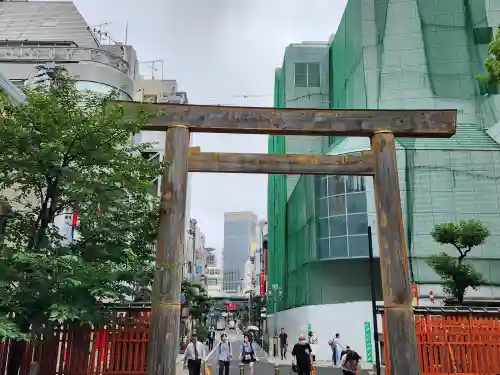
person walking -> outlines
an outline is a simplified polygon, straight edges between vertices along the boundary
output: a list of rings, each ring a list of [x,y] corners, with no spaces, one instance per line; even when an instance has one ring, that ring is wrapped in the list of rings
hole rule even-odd
[[[279,335],[280,349],[281,358],[282,360],[286,359],[287,348],[288,346],[288,340],[287,342],[288,336],[286,332],[285,332],[284,328],[281,328],[281,331]]]
[[[254,373],[254,363],[257,360],[256,355],[254,348],[253,343],[250,339],[249,335],[244,335],[244,340],[241,351],[241,360],[244,365],[248,365],[249,367],[249,375],[253,375]]]
[[[219,375],[229,375],[230,363],[232,359],[232,353],[231,344],[228,340],[226,334],[221,334],[221,342],[219,343],[218,350]]]
[[[201,375],[201,370],[202,364],[206,356],[205,346],[202,342],[198,341],[197,335],[194,332],[191,337],[191,342],[187,346],[184,353],[184,368],[186,368],[186,363],[190,375]]]
[[[358,353],[353,350],[349,348],[344,351],[340,361],[340,367],[343,373],[343,375],[355,375],[357,371],[358,365],[361,358]]]
[[[211,328],[208,334],[208,348],[210,352],[213,348],[213,347],[215,340],[216,336],[216,332],[213,326],[211,326]]]
[[[342,345],[340,343],[340,334],[336,333],[331,345],[332,353],[332,359],[335,367],[340,360],[341,358],[341,353],[342,349],[344,349]]]
[[[299,341],[294,346],[291,353],[293,357],[292,364],[298,368],[298,375],[309,375],[311,371],[312,363],[312,350],[310,344],[306,340],[305,335],[299,335]]]

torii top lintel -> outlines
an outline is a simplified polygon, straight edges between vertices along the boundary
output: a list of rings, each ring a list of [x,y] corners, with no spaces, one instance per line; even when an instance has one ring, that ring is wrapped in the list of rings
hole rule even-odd
[[[392,131],[396,137],[415,137],[448,138],[455,134],[457,110],[347,110],[325,109],[281,109],[261,107],[244,107],[170,104],[151,104],[121,101],[117,103],[123,107],[126,116],[135,116],[141,109],[151,114],[161,113],[151,118],[144,130],[153,131],[164,131],[172,126],[183,125],[189,128],[191,132],[258,134],[300,135],[341,136],[359,136],[368,137],[379,131]]]

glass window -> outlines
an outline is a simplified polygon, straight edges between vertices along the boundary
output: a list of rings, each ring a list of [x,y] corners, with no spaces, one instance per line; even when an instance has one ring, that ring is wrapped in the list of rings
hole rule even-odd
[[[345,195],[336,195],[338,196],[334,196],[327,198],[329,202],[329,214],[330,216],[341,215],[345,215],[346,213],[346,204]],[[365,206],[365,210],[366,212],[366,208]]]
[[[250,222],[244,221],[227,221],[224,225],[224,232],[225,236],[238,237],[248,237],[250,232],[249,227]]]
[[[320,64],[318,63],[309,63],[308,65],[307,63],[308,71],[308,87],[320,87]]]
[[[328,238],[329,236],[329,223],[328,218],[324,218],[326,219],[319,219],[318,222],[318,232],[319,238]]]
[[[319,198],[326,197],[327,193],[327,178],[322,176],[318,178],[317,177],[315,182],[316,186],[316,190],[317,196]]]
[[[344,176],[329,176],[328,179],[328,195],[330,196],[334,195],[343,194],[345,193],[345,180]]]
[[[85,90],[100,94],[106,95],[110,93],[114,90],[118,92],[118,100],[122,100],[131,101],[132,99],[128,94],[121,90],[102,83],[95,82],[89,81],[79,81],[75,83],[78,90]]]
[[[348,231],[349,235],[362,234],[368,233],[367,232],[368,225],[367,214],[363,213],[365,214],[358,214],[348,215],[347,217],[348,227]]]
[[[332,258],[343,257],[348,257],[347,238],[347,237],[343,236],[345,237],[339,237],[331,238],[330,241],[330,257]]]
[[[347,199],[347,211],[349,214],[354,213],[362,213],[367,212],[367,207],[366,192],[362,192],[358,193],[354,193],[348,194],[346,195]]]
[[[317,199],[317,207],[318,217],[320,218],[324,217],[328,217],[328,202],[327,198]]]
[[[329,220],[330,236],[334,237],[335,236],[342,236],[347,234],[347,225],[346,218],[345,214],[340,216],[334,216],[329,218]]]
[[[307,63],[296,63],[295,66],[295,86],[300,87],[307,87]]]
[[[368,256],[368,237],[367,235],[363,235],[351,236],[351,234],[348,238],[349,250],[349,256],[351,257],[364,256]]]
[[[321,259],[325,259],[329,258],[329,239],[320,239],[318,242],[318,258]]]
[[[363,176],[346,176],[345,181],[346,179],[346,193],[366,191],[365,190],[365,180]]]
[[[295,63],[295,87],[320,87],[320,63]]]

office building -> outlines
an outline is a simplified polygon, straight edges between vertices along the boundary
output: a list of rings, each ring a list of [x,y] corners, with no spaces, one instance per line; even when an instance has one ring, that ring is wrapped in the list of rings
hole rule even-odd
[[[223,277],[221,269],[218,265],[216,251],[214,248],[210,248],[206,247],[205,250],[207,255],[206,256],[206,286],[208,295],[212,297],[220,295],[222,291],[222,283]]]
[[[188,104],[187,93],[179,90],[177,80],[163,80],[147,79],[140,75],[138,75],[135,81],[135,93],[134,100],[139,102],[160,103],[183,104]],[[191,188],[191,177],[189,174],[187,188],[185,224],[186,230],[186,237],[184,253],[184,258],[183,275],[190,280],[194,280],[194,256],[193,245],[196,222],[192,222],[190,216]],[[163,159],[165,144],[165,132],[153,131],[147,131],[134,135],[134,141],[136,144],[143,143],[148,143],[152,146],[146,151],[150,158],[159,160]],[[152,182],[152,192],[159,195],[161,191],[161,176],[159,176]],[[190,143],[192,143],[194,137],[190,136]]]
[[[132,100],[134,93],[134,82],[138,69],[138,64],[135,50],[131,46],[109,40],[105,45],[86,22],[72,2],[19,1],[0,2],[0,28],[2,32],[2,41],[0,41],[0,70],[4,79],[10,83],[18,88],[50,83],[50,71],[59,66],[64,66],[71,75],[78,77],[77,88],[105,94],[117,90],[120,100]],[[57,223],[61,229],[62,235],[69,237],[71,229],[68,220],[60,216]],[[14,191],[3,193],[11,199],[18,194]]]
[[[134,81],[138,72],[138,63],[135,50],[130,46],[108,40],[105,45],[89,26],[72,2],[26,1],[0,2],[0,28],[2,32],[2,40],[0,44],[0,70],[14,84],[21,87],[28,83],[37,83],[39,69],[48,63],[63,65],[71,75],[79,77],[78,87],[97,92],[107,93],[117,89],[121,100],[131,100],[134,96]]]
[[[245,275],[245,263],[249,258],[254,256],[256,241],[257,216],[253,212],[244,211],[240,212],[229,212],[224,214],[224,245],[223,256],[224,260],[223,265],[223,291],[227,293],[242,294],[243,282]]]
[[[330,41],[322,43],[307,42],[292,44],[286,49],[283,64],[275,73],[275,107],[294,107],[368,109],[458,109],[458,133],[450,139],[397,139],[397,158],[410,278],[418,285],[422,303],[428,303],[428,293],[432,287],[438,305],[443,297],[439,278],[425,262],[430,253],[455,250],[435,243],[429,233],[435,224],[478,218],[492,231],[487,243],[471,252],[468,257],[488,281],[488,285],[467,293],[466,299],[498,300],[500,275],[496,270],[500,265],[500,204],[498,182],[500,175],[500,96],[497,89],[477,80],[475,75],[483,73],[483,63],[487,55],[487,46],[500,22],[500,2],[481,0],[349,0],[338,29]],[[379,254],[372,178],[345,176],[290,176],[277,175],[269,177],[269,251],[268,292],[272,284],[278,287],[267,309],[271,312],[276,299],[278,325],[285,327],[292,338],[311,329],[320,339],[316,356],[327,360],[332,355],[327,343],[337,331],[366,359],[364,322],[371,322],[367,226],[372,226],[375,257]],[[272,153],[319,153],[341,155],[369,149],[369,139],[350,137],[308,137],[270,136],[268,150]],[[381,301],[380,274],[379,270],[375,281],[378,297]]]
[[[206,257],[205,250],[205,235],[201,231],[200,227],[197,226],[194,238],[194,246],[195,250],[194,257],[194,276],[193,280],[196,282],[205,285],[205,261]]]

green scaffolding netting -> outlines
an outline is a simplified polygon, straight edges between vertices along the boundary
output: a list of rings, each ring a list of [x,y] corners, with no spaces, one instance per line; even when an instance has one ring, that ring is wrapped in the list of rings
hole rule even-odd
[[[429,233],[435,223],[473,217],[481,218],[492,230],[492,239],[479,250],[475,264],[491,283],[500,284],[500,274],[493,272],[500,264],[496,243],[500,243],[500,206],[496,180],[500,177],[500,147],[482,131],[500,121],[500,102],[497,90],[477,80],[476,76],[483,73],[483,62],[487,54],[487,47],[496,27],[491,2],[483,0],[349,0],[335,35],[328,48],[328,107],[355,109],[376,108],[420,109],[425,108],[458,108],[458,134],[449,140],[433,139],[398,139],[398,162],[404,220],[412,278],[419,282],[437,282],[437,277],[425,263],[425,257],[432,251],[442,250],[433,243]],[[284,291],[276,306],[280,310],[304,305],[326,303],[335,299],[331,295],[332,288],[321,264],[325,250],[331,257],[333,240],[320,240],[324,229],[321,223],[335,223],[321,217],[324,206],[318,204],[321,194],[321,176],[269,176],[268,214],[269,226],[269,284],[279,285]],[[294,90],[292,78],[286,57],[281,69],[276,69],[274,107],[282,108],[297,104],[299,95]],[[297,152],[305,147],[303,139],[285,136],[270,136],[269,153]],[[312,146],[314,152],[348,150],[354,148],[352,140],[344,137],[331,137],[323,142],[326,147]],[[307,101],[307,93],[300,91],[300,107],[314,106],[317,101]],[[337,196],[324,199],[333,211]],[[372,194],[367,186],[366,197]],[[323,248],[329,242],[330,249]]]

